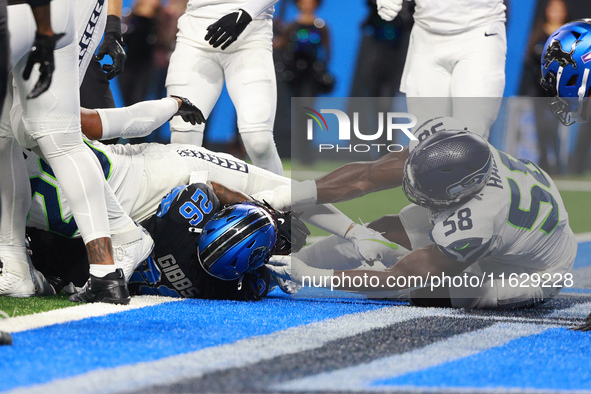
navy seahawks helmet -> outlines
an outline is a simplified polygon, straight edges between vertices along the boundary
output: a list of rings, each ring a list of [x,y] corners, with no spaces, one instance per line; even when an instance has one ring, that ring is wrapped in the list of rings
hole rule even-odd
[[[403,180],[403,190],[406,196],[411,202],[435,211],[440,211],[461,202],[479,192],[484,186],[490,177],[493,165],[491,152],[487,142],[477,134],[468,131],[446,130],[437,133],[421,142],[409,155],[405,164]]]
[[[589,75],[591,67],[591,19],[582,19],[564,25],[555,31],[548,39],[545,45],[541,60],[542,78],[540,82],[550,97],[554,97],[550,104],[551,112],[565,125],[570,125],[576,122],[585,122],[589,119],[588,106],[588,98],[591,92],[591,79]]]
[[[277,225],[274,218],[269,211],[258,205],[247,203],[240,203],[226,207],[214,215],[204,226],[198,244],[198,258],[201,265],[206,272],[215,277],[224,280],[235,280],[240,278],[246,273],[253,271],[267,262],[271,255],[277,239]]]

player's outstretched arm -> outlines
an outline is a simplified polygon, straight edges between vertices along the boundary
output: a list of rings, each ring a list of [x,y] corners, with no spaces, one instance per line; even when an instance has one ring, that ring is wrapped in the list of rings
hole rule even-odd
[[[275,209],[297,209],[301,207],[317,204],[326,204],[345,201],[360,197],[366,194],[401,186],[405,161],[408,156],[408,148],[403,151],[395,153],[390,153],[375,161],[367,162],[355,162],[347,164],[318,179],[300,182],[295,180],[289,185],[281,185],[272,190],[263,191],[252,196],[257,199],[266,199]]]
[[[216,182],[211,182],[212,189],[219,200],[221,204],[225,205],[238,203],[242,202],[253,201],[251,197],[237,190],[223,185]]]
[[[408,156],[408,151],[406,148],[403,152],[390,153],[375,161],[369,162],[356,162],[347,164],[324,176],[316,179],[316,183],[317,203],[329,203],[345,201],[360,197],[366,194],[378,191],[401,186],[402,182],[404,165],[405,161]]]
[[[203,123],[205,119],[200,110],[187,100],[179,97],[169,97],[163,99],[146,101],[138,103],[128,107],[103,109],[81,109],[81,119],[82,131],[90,140],[96,140],[118,138],[136,138],[148,135],[174,116],[180,116],[187,122]]]
[[[450,258],[440,251],[436,245],[430,245],[414,251],[405,256],[392,267],[383,271],[367,270],[347,270],[343,271],[328,269],[322,269],[310,267],[304,262],[296,258],[284,259],[271,259],[267,266],[276,275],[285,280],[291,280],[301,286],[304,276],[313,283],[326,283],[335,285],[334,289],[350,291],[371,293],[373,291],[383,292],[385,290],[402,290],[412,287],[417,283],[421,282],[417,277],[421,277],[424,285],[431,277],[444,275],[451,276],[458,275],[471,264],[458,262]],[[362,288],[350,286],[356,283],[372,283],[372,287]],[[323,280],[327,277],[338,277],[340,281]],[[399,277],[405,277],[407,280],[395,280]]]

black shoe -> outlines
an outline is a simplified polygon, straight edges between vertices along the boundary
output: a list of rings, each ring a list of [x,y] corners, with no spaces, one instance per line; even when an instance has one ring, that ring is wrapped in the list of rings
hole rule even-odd
[[[70,302],[76,302],[88,303],[101,302],[125,305],[129,303],[131,299],[129,293],[122,269],[116,269],[116,271],[107,275],[102,278],[91,275],[88,281],[82,289],[77,293],[70,296]]]
[[[12,345],[12,338],[10,334],[6,332],[0,331],[0,346],[3,345]]]

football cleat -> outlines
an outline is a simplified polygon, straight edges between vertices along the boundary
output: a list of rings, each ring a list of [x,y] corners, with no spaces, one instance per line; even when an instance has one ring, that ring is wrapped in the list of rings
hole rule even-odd
[[[29,263],[17,262],[11,263],[9,269],[8,264],[4,264],[0,260],[0,295],[14,297],[19,297],[21,298],[35,296],[35,286],[29,270]]]
[[[12,345],[13,342],[12,337],[9,333],[2,331],[0,331],[0,346],[5,345]]]
[[[127,282],[136,268],[145,260],[148,258],[154,247],[154,242],[146,229],[138,225],[135,229],[125,233],[112,236],[114,262],[116,267],[122,269]]]
[[[84,287],[78,292],[69,297],[71,302],[89,303],[100,302],[125,305],[129,303],[131,299],[122,268],[117,268],[115,272],[109,274],[102,278],[91,275]]]

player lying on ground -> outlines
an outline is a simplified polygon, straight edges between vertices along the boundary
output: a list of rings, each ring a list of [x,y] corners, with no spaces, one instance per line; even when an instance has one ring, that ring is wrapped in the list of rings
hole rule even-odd
[[[404,193],[414,205],[407,207],[398,215],[386,216],[371,223],[370,227],[382,232],[386,238],[411,251],[398,261],[385,261],[386,269],[379,270],[357,269],[360,265],[352,266],[353,260],[348,258],[348,266],[320,266],[318,257],[334,247],[335,241],[329,238],[305,249],[289,258],[272,258],[270,265],[277,275],[300,286],[304,277],[308,278],[307,286],[313,283],[331,285],[332,278],[352,278],[375,277],[375,286],[356,287],[343,279],[338,289],[362,292],[372,295],[400,295],[396,290],[427,286],[410,292],[411,301],[418,305],[462,307],[467,308],[510,308],[531,306],[555,296],[563,285],[573,284],[571,270],[576,255],[577,243],[568,223],[568,216],[556,186],[546,173],[529,160],[518,160],[496,149],[474,133],[446,130],[437,133],[421,142],[410,154],[402,171],[391,172],[393,178],[402,180]],[[446,277],[461,276],[463,280],[450,283],[440,279]],[[428,286],[429,282],[434,285],[434,292]]]
[[[584,123],[588,121],[591,114],[589,106],[591,90],[591,79],[589,75],[591,71],[591,63],[589,63],[591,51],[591,19],[585,19],[569,23],[556,30],[547,40],[541,60],[541,69],[542,73],[541,84],[548,91],[548,96],[553,98],[550,104],[550,108],[555,116],[565,125],[570,125],[576,122]],[[591,313],[583,325],[575,328],[576,330],[591,331]]]
[[[196,173],[202,181],[212,180],[257,198],[257,193],[280,185],[289,187],[290,180],[248,164],[227,154],[211,152],[203,148],[186,145],[167,145],[153,144],[131,145],[105,145],[96,142],[88,144],[103,166],[105,176],[124,208],[134,220],[141,222],[155,214],[163,196],[179,185],[189,184],[191,174]],[[33,190],[33,202],[27,226],[50,231],[69,237],[76,236],[77,229],[65,200],[61,199],[60,187],[55,181],[50,168],[31,152],[26,152],[25,156]],[[138,129],[137,124],[143,125],[142,133],[160,124],[152,118],[157,114],[162,123],[178,110],[177,104],[169,109],[169,98],[158,101],[137,104],[127,109],[116,109],[94,110],[82,114],[84,132],[95,138],[118,136],[112,130],[125,131],[127,136],[130,129]],[[354,225],[350,219],[331,206],[317,206],[304,213],[301,217],[310,223],[349,239],[359,259],[373,259],[391,252],[390,248],[375,241],[380,240],[387,244],[391,244],[378,233],[359,225]],[[138,111],[142,104],[150,107],[148,111]],[[376,244],[382,246],[386,251],[374,248]],[[126,278],[134,270],[127,269]]]
[[[264,264],[272,254],[288,254],[292,248],[297,251],[305,244],[306,226],[288,213],[275,211],[243,194],[214,183],[210,186],[202,183],[177,186],[162,199],[156,214],[141,223],[155,240],[155,247],[151,256],[132,273],[129,285],[130,293],[188,298],[223,299],[251,301],[263,299],[269,288],[270,275]],[[74,273],[67,270],[77,268],[72,266],[72,254],[65,258],[51,254],[37,254],[38,246],[33,238],[32,247],[32,260],[34,265],[45,272],[52,287],[48,293],[58,292]],[[87,264],[85,255],[79,253],[77,265]],[[79,239],[70,239],[70,248],[79,248]],[[292,224],[301,230],[292,235]],[[49,276],[57,271],[64,277]],[[46,259],[51,259],[49,268]]]

